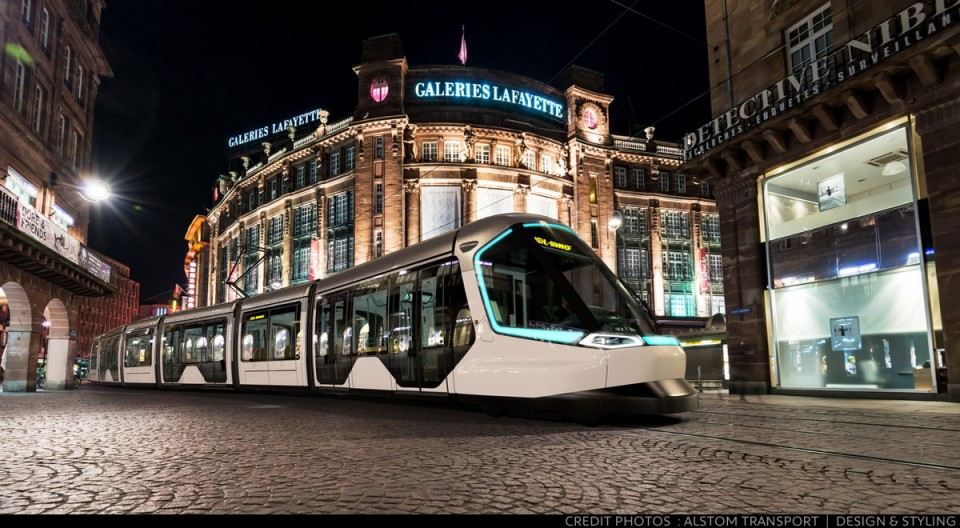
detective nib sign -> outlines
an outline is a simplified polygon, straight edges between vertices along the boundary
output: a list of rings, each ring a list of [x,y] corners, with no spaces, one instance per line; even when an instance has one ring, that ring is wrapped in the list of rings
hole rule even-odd
[[[926,3],[916,2],[860,35],[837,47],[833,53],[818,59],[749,98],[683,137],[684,159],[690,160],[786,111],[800,106],[828,89],[862,73],[882,61],[950,27],[960,19],[960,0],[931,0]]]

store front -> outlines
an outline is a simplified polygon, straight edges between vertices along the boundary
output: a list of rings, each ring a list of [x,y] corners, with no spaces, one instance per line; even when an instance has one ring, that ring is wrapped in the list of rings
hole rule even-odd
[[[943,367],[937,342],[942,332],[926,200],[922,198],[918,159],[922,158],[910,119],[902,118],[814,153],[804,159],[769,171],[761,180],[762,219],[768,268],[767,306],[772,348],[774,385],[784,389],[817,389],[871,391],[932,391],[937,367]]]

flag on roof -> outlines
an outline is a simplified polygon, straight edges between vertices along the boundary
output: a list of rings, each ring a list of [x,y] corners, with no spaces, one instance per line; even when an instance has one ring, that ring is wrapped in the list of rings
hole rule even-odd
[[[459,53],[458,52],[458,57],[462,65],[465,65],[467,60],[467,49],[465,39],[465,26],[463,26],[462,29],[463,30],[462,35]]]

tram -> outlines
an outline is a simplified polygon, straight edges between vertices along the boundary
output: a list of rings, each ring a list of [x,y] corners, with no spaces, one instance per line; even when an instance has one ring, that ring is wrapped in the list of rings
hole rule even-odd
[[[91,350],[90,379],[93,383],[129,387],[299,391],[321,394],[372,394],[380,396],[437,398],[476,404],[493,415],[516,409],[557,412],[572,420],[595,423],[604,417],[675,414],[698,408],[697,392],[684,380],[686,356],[674,337],[661,334],[646,308],[572,229],[547,217],[525,214],[503,214],[474,221],[456,230],[322,279],[222,304],[177,312],[124,325],[98,336]]]

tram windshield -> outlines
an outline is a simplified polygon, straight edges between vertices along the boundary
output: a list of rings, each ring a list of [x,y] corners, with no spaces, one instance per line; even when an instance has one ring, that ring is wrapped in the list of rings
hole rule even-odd
[[[531,223],[515,226],[475,253],[475,267],[489,318],[495,331],[510,335],[573,344],[587,334],[596,332],[646,335],[658,333],[656,325],[632,293],[570,228],[558,224]]]

